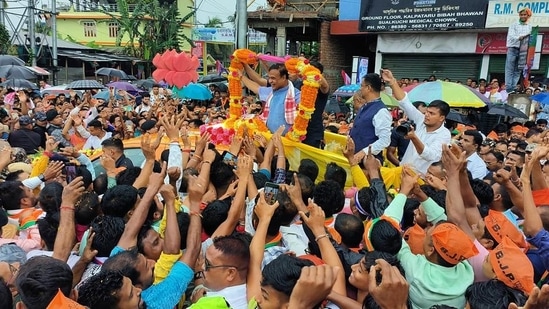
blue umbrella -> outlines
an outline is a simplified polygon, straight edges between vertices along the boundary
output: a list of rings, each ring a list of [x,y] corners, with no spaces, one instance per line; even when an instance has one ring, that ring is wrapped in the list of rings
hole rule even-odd
[[[172,92],[173,90],[174,95],[180,98],[199,100],[208,100],[212,98],[212,95],[207,86],[201,84],[192,83],[180,89],[173,87]]]
[[[349,85],[345,85],[338,88],[333,94],[333,95],[340,96],[353,96],[357,90],[358,91],[361,87],[361,85],[359,84],[353,84]]]
[[[110,92],[108,91],[101,91],[93,96],[94,98],[99,99],[103,99],[105,101],[109,101],[110,96]],[[115,99],[122,99],[122,97],[120,95],[116,94],[115,95]]]
[[[545,92],[542,92],[535,95],[531,96],[531,99],[538,102],[543,105],[549,103],[549,93]]]

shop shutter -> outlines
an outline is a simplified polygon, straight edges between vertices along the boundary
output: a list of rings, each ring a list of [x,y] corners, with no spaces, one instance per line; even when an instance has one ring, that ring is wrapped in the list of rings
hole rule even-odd
[[[499,74],[505,74],[505,69],[506,55],[491,55],[489,62],[489,76],[494,73]],[[544,77],[546,76],[549,64],[549,55],[542,55],[540,61],[539,69],[531,71],[532,76],[540,77]]]
[[[391,69],[397,78],[418,78],[421,82],[426,79],[431,75],[435,75],[439,79],[449,78],[452,82],[458,80],[464,83],[469,78],[473,78],[479,76],[482,57],[481,55],[466,55],[460,54],[446,55],[434,54],[436,55],[416,54],[383,54],[382,67]]]

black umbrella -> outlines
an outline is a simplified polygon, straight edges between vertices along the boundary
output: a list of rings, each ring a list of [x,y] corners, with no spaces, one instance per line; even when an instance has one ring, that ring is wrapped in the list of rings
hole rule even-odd
[[[36,84],[24,79],[8,79],[0,84],[0,86],[6,87],[19,88],[34,89],[38,89],[38,87]]]
[[[19,58],[11,55],[0,55],[0,65],[9,65],[24,66],[25,64],[25,62]]]
[[[13,79],[35,79],[36,77],[35,73],[26,67],[25,66],[13,65],[1,65],[0,68],[0,78]]]
[[[198,83],[211,83],[227,81],[227,78],[223,76],[221,76],[217,74],[210,74],[199,78]]]
[[[101,89],[105,88],[103,85],[98,82],[94,80],[78,80],[72,82],[66,86],[66,89],[82,90],[91,89]]]
[[[151,89],[156,82],[155,80],[151,79],[141,79],[143,80],[138,80],[132,83],[138,87],[145,89]]]
[[[108,76],[113,77],[117,77],[121,79],[127,80],[131,79],[130,78],[124,71],[112,68],[101,68],[94,72],[98,75]]]
[[[488,114],[506,116],[506,117],[519,118],[528,119],[528,116],[524,113],[518,109],[510,105],[506,104],[493,104],[491,108],[489,109]]]
[[[228,88],[227,84],[223,83],[217,83],[216,85],[220,92],[228,92]]]
[[[450,110],[449,114],[446,116],[446,120],[448,120],[463,124],[467,124],[465,125],[471,124],[470,122],[465,115],[463,115],[458,112],[454,110]]]

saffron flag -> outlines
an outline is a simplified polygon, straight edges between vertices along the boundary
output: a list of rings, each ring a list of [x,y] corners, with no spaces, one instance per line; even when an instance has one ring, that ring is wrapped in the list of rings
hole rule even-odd
[[[351,79],[347,73],[343,70],[342,69],[341,73],[344,84],[345,85],[350,85],[351,83]]]
[[[539,27],[537,26],[533,28],[529,38],[528,49],[526,60],[526,64],[523,69],[523,84],[525,88],[529,87],[530,85],[530,80],[529,82],[531,68],[533,67],[533,63],[534,59],[536,46],[537,42],[537,38],[539,29]]]

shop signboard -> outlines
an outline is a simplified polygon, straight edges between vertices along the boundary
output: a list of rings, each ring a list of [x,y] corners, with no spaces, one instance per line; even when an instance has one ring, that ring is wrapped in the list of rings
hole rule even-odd
[[[506,54],[507,51],[506,44],[507,33],[479,33],[477,36],[477,40],[475,53],[480,54]],[[549,35],[546,35],[546,33],[540,33],[538,36],[538,44],[542,41],[540,52],[544,54],[549,54]]]
[[[364,32],[416,31],[428,31],[461,29],[471,29],[484,28],[488,0],[464,1],[460,0],[362,0],[361,5],[359,25],[359,31]]]
[[[539,26],[540,28],[549,27],[549,1],[515,1],[497,0],[493,1],[491,0],[488,7],[485,28],[508,28],[512,23],[517,23],[519,19],[518,12],[526,8],[532,9],[532,16],[528,22],[534,26]]]

